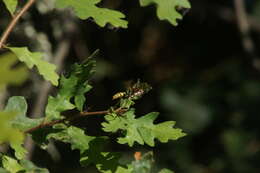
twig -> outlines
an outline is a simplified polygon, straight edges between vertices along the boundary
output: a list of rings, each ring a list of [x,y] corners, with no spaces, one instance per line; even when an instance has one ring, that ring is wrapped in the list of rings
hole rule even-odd
[[[62,123],[66,121],[71,121],[75,119],[79,119],[77,118],[93,115],[102,115],[107,114],[111,111],[110,110],[107,110],[103,111],[87,112],[80,112],[78,115],[58,120],[51,121],[46,123],[43,123],[35,127],[29,129],[24,132],[25,133],[30,133],[39,129],[47,127],[50,127],[56,124]],[[124,113],[125,111],[124,109],[120,108],[119,108],[114,111],[114,112],[120,114]]]
[[[18,21],[25,12],[34,4],[35,0],[29,0],[21,10],[17,13],[9,24],[2,36],[0,40],[0,49],[4,47],[4,43],[5,43],[9,35],[10,34],[17,23]]]
[[[248,56],[251,60],[254,67],[256,69],[259,71],[260,71],[260,61],[255,52],[255,46],[251,36],[250,35],[250,25],[247,16],[244,1],[242,0],[234,0],[234,2],[236,14],[239,30],[240,30],[243,47],[246,52]]]
[[[218,16],[222,19],[229,22],[236,22],[237,17],[236,16],[233,10],[229,8],[225,7],[214,6],[212,9],[212,11],[215,11]],[[247,15],[247,20],[249,24],[250,28],[251,29],[257,32],[260,32],[260,23],[259,23],[257,18],[253,16]]]
[[[254,52],[254,45],[252,40],[250,36],[250,26],[248,21],[246,12],[244,2],[243,0],[234,0],[235,10],[238,23],[239,29],[241,33],[243,46],[246,52],[250,53]]]

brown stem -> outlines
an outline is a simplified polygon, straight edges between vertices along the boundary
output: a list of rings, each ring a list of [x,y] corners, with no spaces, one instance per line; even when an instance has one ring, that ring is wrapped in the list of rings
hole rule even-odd
[[[48,127],[50,127],[56,124],[61,123],[66,121],[70,121],[78,118],[87,116],[92,115],[102,115],[107,114],[111,111],[108,110],[104,111],[88,112],[79,112],[81,113],[75,116],[70,117],[58,120],[50,121],[52,122],[43,123],[39,125],[29,129],[24,132],[25,133],[30,133],[41,128]],[[115,112],[121,114],[125,112],[125,110],[121,108],[119,108],[115,110]]]
[[[234,0],[234,2],[236,13],[238,25],[239,31],[240,29],[242,43],[243,47],[246,52],[248,57],[251,58],[252,62],[252,64],[255,68],[256,70],[260,71],[260,63],[259,58],[256,54],[256,48],[254,44],[254,42],[251,35],[250,34],[250,30],[251,30],[249,21],[247,15],[245,6],[245,2],[242,0]]]
[[[254,45],[252,40],[250,36],[250,25],[248,21],[246,12],[245,5],[243,1],[244,0],[234,0],[234,2],[236,13],[238,24],[239,29],[241,33],[242,41],[243,46],[246,52],[247,51],[249,53],[253,53],[254,51]]]
[[[9,35],[17,23],[18,21],[25,12],[32,6],[35,1],[36,0],[29,0],[21,10],[17,13],[9,24],[2,36],[0,40],[0,49],[3,48],[6,41]]]

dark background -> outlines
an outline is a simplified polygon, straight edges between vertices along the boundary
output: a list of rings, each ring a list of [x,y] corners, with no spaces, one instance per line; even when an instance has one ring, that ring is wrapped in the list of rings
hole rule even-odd
[[[234,5],[232,0],[209,0],[191,1],[191,9],[176,28],[165,21],[160,21],[157,17],[153,6],[143,8],[139,6],[138,1],[109,0],[100,5],[105,7],[117,9],[125,13],[129,22],[128,29],[113,28],[109,26],[101,28],[90,20],[81,21],[72,15],[70,11],[51,10],[51,6],[48,1],[39,1],[22,19],[10,37],[8,43],[17,46],[30,46],[31,50],[49,51],[49,60],[53,62],[54,54],[64,40],[69,42],[69,48],[64,55],[66,59],[58,65],[63,66],[61,73],[65,74],[71,64],[81,61],[95,50],[100,48],[100,54],[97,60],[97,74],[92,78],[93,91],[87,94],[86,110],[104,110],[115,103],[110,99],[116,92],[124,90],[127,81],[140,79],[151,84],[154,89],[136,103],[137,115],[141,115],[154,111],[159,111],[160,115],[157,122],[172,120],[177,122],[176,126],[183,129],[188,135],[176,141],[171,141],[165,144],[158,143],[154,148],[136,145],[132,148],[116,144],[115,140],[107,145],[107,150],[123,152],[123,160],[133,160],[133,152],[138,151],[144,152],[153,150],[155,158],[154,168],[158,169],[166,167],[180,173],[255,173],[260,172],[259,162],[260,158],[259,124],[260,120],[259,112],[260,100],[260,69],[257,65],[259,53],[260,12],[260,2],[256,0],[248,0],[244,2],[251,22],[250,37],[256,50],[249,52],[245,50],[242,43],[244,35],[240,32],[236,18]],[[69,144],[55,143],[60,156],[56,161],[46,152],[36,147],[32,155],[33,162],[40,166],[49,168],[51,172],[95,172],[94,168],[80,168],[78,151],[71,151]],[[32,71],[31,77],[21,88],[13,87],[9,88],[7,95],[24,95],[28,101],[31,115],[36,105],[37,96],[42,92],[42,79],[37,75],[36,71]],[[89,135],[105,135],[100,129],[103,118],[99,116],[80,120],[74,123],[86,129]],[[1,2],[0,7],[0,32],[4,30],[11,18]],[[55,88],[50,92],[55,95]],[[117,139],[113,134],[112,139]]]

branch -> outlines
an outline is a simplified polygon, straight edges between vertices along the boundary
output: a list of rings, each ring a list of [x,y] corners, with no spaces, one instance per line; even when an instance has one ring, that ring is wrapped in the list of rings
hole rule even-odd
[[[242,39],[242,43],[245,50],[246,51],[249,53],[253,53],[254,51],[254,45],[252,40],[250,36],[250,25],[248,21],[245,6],[243,0],[234,0],[235,8],[238,24]]]
[[[237,20],[237,19],[236,15],[232,9],[225,7],[215,6],[214,5],[212,9],[210,9],[210,10],[215,12],[218,16],[219,17],[224,20],[228,22],[236,22]],[[247,19],[251,29],[257,32],[260,32],[260,23],[259,23],[257,18],[251,15],[252,16],[248,15],[247,14]]]
[[[240,30],[243,47],[246,52],[251,60],[252,60],[252,64],[259,72],[260,70],[260,62],[259,57],[256,56],[255,50],[255,46],[252,38],[250,34],[250,24],[248,20],[244,2],[243,0],[234,0],[234,2],[236,14],[239,30]]]
[[[91,115],[102,115],[110,113],[110,110],[106,110],[106,111],[87,112],[80,112],[78,115],[58,120],[50,121],[52,122],[43,123],[35,127],[29,129],[24,132],[25,133],[30,133],[39,129],[47,127],[50,127],[56,124],[65,122],[66,121],[72,121],[72,120]],[[114,112],[120,114],[124,113],[127,110],[120,108],[119,108],[114,111]]]
[[[34,4],[35,0],[29,0],[21,10],[17,13],[9,24],[2,36],[0,40],[0,49],[3,48],[6,41],[9,35],[10,34],[17,23],[18,21],[25,12]]]

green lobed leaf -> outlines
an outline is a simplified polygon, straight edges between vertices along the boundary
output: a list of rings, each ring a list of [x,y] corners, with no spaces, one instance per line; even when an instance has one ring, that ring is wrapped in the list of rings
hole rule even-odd
[[[26,154],[27,154],[27,150],[23,147],[23,141],[22,141],[18,143],[10,143],[11,149],[12,147],[15,151],[15,156],[17,159],[21,159],[25,158]]]
[[[63,130],[52,133],[47,134],[47,139],[53,139],[67,143],[71,144],[72,151],[76,149],[80,151],[80,161],[81,165],[86,166],[90,164],[92,164],[96,165],[97,169],[102,172],[106,171],[110,171],[115,172],[115,171],[118,167],[118,163],[119,155],[118,153],[108,152],[103,152],[103,148],[106,143],[107,138],[105,137],[95,137],[86,135],[84,131],[81,129],[77,127],[73,126],[67,127],[63,125],[64,126],[59,126],[55,127],[58,129],[60,128]]]
[[[3,1],[7,8],[9,12],[13,15],[16,9],[18,2],[17,0],[3,0]]]
[[[71,144],[71,148],[80,150],[81,154],[83,152],[89,148],[89,142],[94,139],[95,139],[95,137],[89,136],[86,135],[82,129],[72,126],[68,127],[68,126],[62,123],[55,125],[51,127],[42,128],[32,132],[32,137],[35,142],[43,149],[47,149],[48,140],[52,139],[66,143],[67,143]]]
[[[46,109],[46,120],[50,121],[56,119],[60,119],[63,117],[59,114],[64,111],[74,109],[75,107],[80,111],[82,111],[84,103],[85,103],[85,98],[84,94],[90,90],[93,87],[89,85],[88,81],[90,77],[91,77],[95,70],[94,70],[96,63],[96,62],[92,57],[96,55],[98,51],[96,51],[88,58],[81,64],[76,64],[72,66],[72,70],[67,78],[63,76],[61,77],[60,84],[60,88],[56,97],[51,97],[51,95],[48,99],[48,103]],[[71,101],[73,97],[75,105],[71,102]]]
[[[83,110],[83,106],[86,100],[85,96],[84,95],[84,94],[92,89],[92,86],[87,84],[82,84],[84,85],[81,85],[77,91],[76,96],[75,94],[74,101],[76,106],[78,110],[82,111]]]
[[[36,66],[39,72],[45,79],[50,81],[53,85],[57,86],[59,77],[57,73],[55,71],[56,67],[54,64],[50,64],[50,63],[43,60],[42,61],[43,54],[39,52],[31,52],[26,48],[28,47],[8,47],[18,58],[19,60],[23,62],[30,68],[31,68],[34,66]]]
[[[54,125],[55,128],[50,127],[46,127],[38,129],[32,132],[31,133],[33,141],[42,149],[45,150],[48,148],[49,138],[49,136],[47,135],[52,134],[58,133],[64,130],[62,129],[64,128],[56,128],[57,125],[56,125]],[[62,124],[57,124],[60,125]]]
[[[45,116],[46,121],[50,121],[60,119],[62,119],[62,115],[61,117],[60,113],[66,110],[70,110],[75,108],[75,106],[69,101],[70,99],[65,97],[65,96],[58,95],[55,98],[49,95],[48,102],[46,109],[46,118]]]
[[[86,166],[92,163],[92,164],[96,165],[97,169],[101,172],[115,172],[119,165],[118,161],[120,156],[120,154],[119,153],[111,152],[103,152],[104,148],[104,146],[107,142],[107,138],[105,137],[99,137],[89,142],[89,149],[84,152],[81,156],[81,157],[80,161],[81,165]]]
[[[82,111],[85,100],[86,100],[84,94],[92,89],[92,87],[93,86],[89,85],[88,81],[93,74],[95,73],[96,69],[96,62],[94,58],[98,55],[99,50],[97,50],[91,54],[87,59],[80,64],[74,64],[72,68],[71,76],[75,76],[77,79],[77,83],[74,89],[75,90],[74,95],[75,95],[74,100],[76,106],[79,111]]]
[[[22,160],[18,161],[8,156],[4,155],[1,158],[2,165],[4,169],[5,170],[0,170],[1,173],[3,172],[3,173],[7,172],[14,173],[19,172],[34,173],[49,173],[49,171],[45,168],[40,168],[33,164],[31,161],[27,160]]]
[[[48,169],[44,168],[37,167],[35,164],[28,160],[22,160],[21,159],[20,164],[24,169],[26,173],[28,172],[29,173],[49,173]]]
[[[187,9],[191,8],[191,6],[188,0],[139,0],[141,6],[147,6],[155,3],[157,11],[157,15],[160,20],[168,20],[172,25],[176,26],[177,24],[177,19],[182,19],[182,15],[175,9],[178,8],[183,8]]]
[[[127,23],[128,23],[125,19],[124,21],[125,16],[124,14],[118,11],[97,7],[97,4],[102,0],[76,0],[78,1],[72,0],[56,0],[56,2],[55,6],[58,8],[67,8],[71,7],[79,18],[85,20],[83,19],[93,18],[96,23],[100,26],[103,27],[108,23],[109,23],[114,26],[117,27],[127,28]]]
[[[81,154],[85,152],[85,151],[89,149],[89,142],[95,139],[95,137],[89,136],[87,136],[83,130],[79,128],[72,126],[71,126],[67,128],[62,127],[62,130],[55,133],[51,133],[47,135],[47,139],[53,138],[53,139],[61,141],[66,143],[70,143],[71,145],[72,150],[77,149],[79,150]],[[58,128],[60,128],[59,126]]]
[[[69,78],[68,79],[63,76],[62,75],[60,82],[60,88],[56,97],[49,96],[48,101],[48,103],[46,109],[46,120],[49,121],[62,118],[60,114],[62,112],[66,110],[70,110],[75,108],[75,105],[70,102],[71,98],[73,97],[74,89],[77,84],[77,78],[74,76],[73,76]]]
[[[18,60],[14,54],[8,53],[6,53],[0,56],[0,62],[1,66],[0,71],[0,90],[4,88],[7,84],[17,85],[20,84],[26,80],[28,76],[28,72],[26,68],[23,66],[19,66],[15,68],[12,68],[12,67],[17,61]]]
[[[168,121],[161,123],[157,124],[153,124],[153,122],[157,117],[159,113],[155,112],[152,112],[143,116],[139,118],[135,118],[135,112],[133,108],[128,111],[120,116],[116,116],[109,114],[105,116],[106,122],[101,123],[105,132],[115,132],[119,130],[125,131],[125,137],[118,137],[118,143],[123,144],[127,143],[129,146],[133,146],[134,142],[136,142],[142,145],[145,143],[150,146],[154,146],[154,139],[157,138],[161,142],[168,142],[168,140],[176,140],[181,137],[187,135],[181,131],[183,130],[177,128],[173,128],[175,121]]]
[[[16,173],[20,171],[23,171],[24,170],[22,166],[18,163],[18,161],[12,158],[7,156],[3,156],[2,158],[2,162],[3,168],[10,172],[11,173]]]

